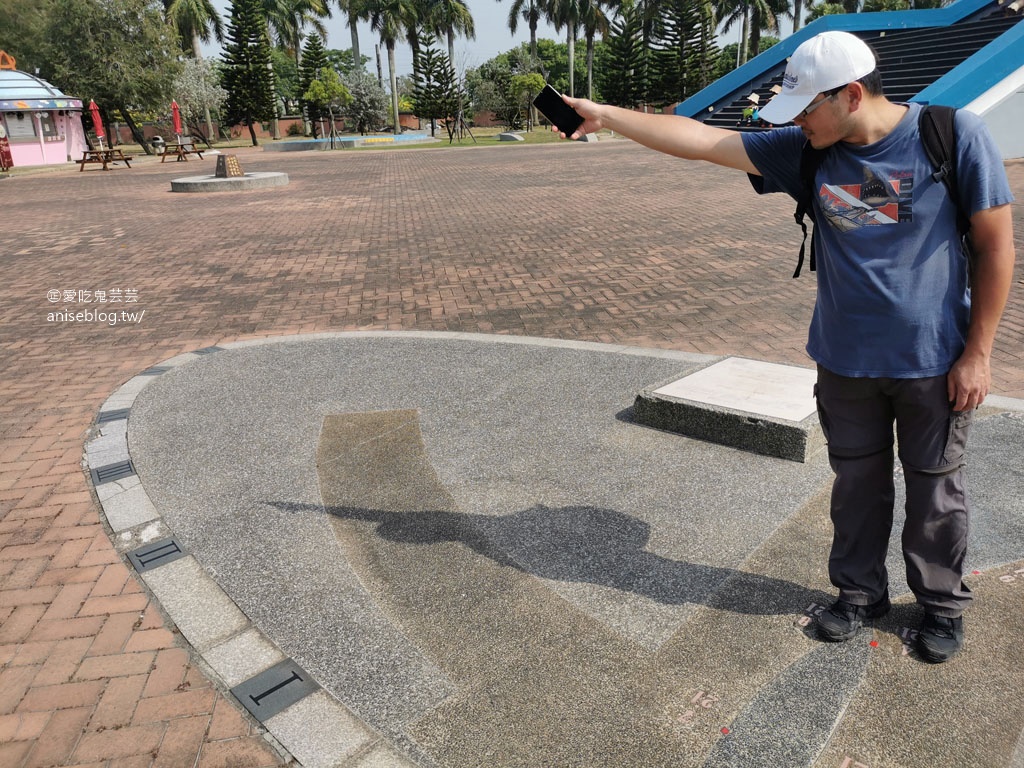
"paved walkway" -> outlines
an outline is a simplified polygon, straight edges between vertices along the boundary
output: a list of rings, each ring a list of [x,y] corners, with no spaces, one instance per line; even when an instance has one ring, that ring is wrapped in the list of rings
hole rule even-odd
[[[81,464],[83,445],[98,410],[114,390],[140,372],[176,355],[239,340],[327,330],[415,330],[493,333],[592,341],[806,364],[801,346],[813,296],[811,280],[789,280],[797,241],[788,200],[758,200],[738,174],[661,157],[623,141],[587,145],[289,155],[238,152],[245,170],[286,170],[293,182],[282,190],[208,196],[170,194],[169,180],[185,174],[182,166],[141,162],[128,171],[51,173],[0,180],[9,230],[0,267],[0,387],[0,577],[0,765],[275,766],[283,760],[235,702],[208,681],[183,640],[116,553]],[[996,393],[1024,398],[1024,281],[1017,279],[993,360]],[[136,312],[135,322],[71,321],[64,312]],[[1017,197],[1024,200],[1024,163],[1008,166]],[[1014,209],[1018,252],[1024,252],[1024,216],[1019,203]],[[1003,729],[1021,728],[1015,716],[999,720]]]

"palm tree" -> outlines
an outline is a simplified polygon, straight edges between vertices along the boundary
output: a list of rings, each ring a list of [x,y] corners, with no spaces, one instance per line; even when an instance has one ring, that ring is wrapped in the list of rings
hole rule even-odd
[[[186,43],[191,46],[194,58],[198,60],[203,59],[199,42],[209,42],[213,36],[218,42],[223,42],[223,24],[220,16],[210,0],[165,0],[165,20],[177,30],[183,42],[183,49],[187,49]]]
[[[760,52],[760,43],[762,30],[775,34],[780,30],[779,19],[791,14],[789,0],[757,0],[751,1],[750,14],[749,37],[749,56],[756,57]]]
[[[586,54],[587,72],[587,98],[593,100],[593,65],[596,34],[600,33],[603,39],[609,32],[609,21],[602,7],[604,0],[581,0],[581,12],[580,21],[585,34],[587,50]]]
[[[739,46],[737,67],[746,62],[748,56],[758,56],[762,31],[779,32],[779,18],[797,14],[790,10],[789,0],[717,0],[716,11],[719,18],[724,22],[722,31],[727,33],[734,23],[742,20],[741,42]],[[855,3],[860,0],[847,0]]]
[[[722,33],[728,33],[735,23],[740,23],[740,40],[738,45],[737,62],[737,68],[746,62],[748,46],[749,0],[719,0],[716,4],[716,15],[722,24]]]
[[[410,14],[405,27],[405,37],[412,53],[412,62],[414,71],[418,70],[421,45],[421,39],[424,33],[429,35],[436,31],[430,19],[432,0],[411,0]]]
[[[507,24],[510,31],[515,35],[520,18],[528,22],[530,33],[530,51],[532,59],[539,61],[537,51],[537,30],[543,10],[543,0],[513,0],[508,16]],[[541,73],[547,80],[547,74],[541,63]]]
[[[165,20],[177,30],[184,44],[186,38],[190,42],[194,58],[199,62],[203,59],[199,42],[209,42],[212,35],[219,43],[223,43],[223,23],[211,0],[165,0]],[[204,106],[204,116],[207,132],[207,142],[214,138],[212,119],[209,108]]]
[[[346,14],[351,35],[353,63],[356,70],[362,69],[357,25],[359,21],[366,18],[365,13],[363,0],[337,0],[340,9]]]
[[[308,24],[321,38],[327,38],[327,30],[322,20],[331,16],[326,0],[261,0],[268,27],[268,34],[273,33],[271,39],[276,41],[279,47],[295,56],[297,65],[300,63],[303,31]]]
[[[474,21],[465,0],[431,0],[429,8],[429,23],[439,34],[444,33],[447,37],[449,61],[455,67],[454,39],[457,32],[469,39],[475,39],[475,30]]]
[[[372,29],[380,33],[381,40],[387,49],[394,121],[394,133],[400,136],[399,107],[395,58],[395,47],[398,39],[409,26],[416,24],[415,9],[412,0],[367,0],[366,7]]]
[[[558,32],[565,26],[568,55],[569,95],[574,98],[575,50],[576,34],[581,21],[582,5],[587,0],[552,0],[547,10],[548,17]]]

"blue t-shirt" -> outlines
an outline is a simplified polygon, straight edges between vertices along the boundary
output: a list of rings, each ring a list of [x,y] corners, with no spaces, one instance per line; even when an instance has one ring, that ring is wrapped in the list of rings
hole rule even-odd
[[[908,112],[890,134],[874,144],[859,146],[839,142],[828,152],[816,175],[814,236],[818,289],[806,350],[817,363],[838,374],[851,377],[916,378],[946,374],[964,350],[970,313],[966,263],[956,225],[956,209],[942,181],[936,182],[918,131],[919,104],[909,104]],[[982,120],[972,113],[960,109],[956,116],[958,185],[965,212],[973,213],[1013,201],[1000,154]],[[800,157],[805,138],[798,126],[742,135],[745,149],[763,177],[754,182],[761,193],[785,192],[797,199],[800,192]]]

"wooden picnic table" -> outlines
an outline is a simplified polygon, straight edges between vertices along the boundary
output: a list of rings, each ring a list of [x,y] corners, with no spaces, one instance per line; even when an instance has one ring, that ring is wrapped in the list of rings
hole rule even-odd
[[[111,165],[122,161],[126,166],[130,168],[131,157],[125,155],[120,148],[97,149],[91,149],[83,150],[83,158],[79,161],[80,167],[80,172],[83,171],[86,164],[101,164],[103,170],[109,170]]]
[[[202,160],[202,150],[198,149],[195,144],[191,142],[185,143],[170,143],[165,145],[164,152],[161,159],[162,164],[170,156],[176,157],[176,161],[187,161],[190,154],[195,154]]]

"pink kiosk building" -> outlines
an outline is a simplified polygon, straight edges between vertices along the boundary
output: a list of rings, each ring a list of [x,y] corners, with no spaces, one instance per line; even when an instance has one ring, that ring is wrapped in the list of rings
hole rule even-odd
[[[80,159],[84,150],[88,148],[81,120],[82,100],[69,97],[47,82],[35,76],[15,69],[15,59],[0,50],[0,145],[0,151],[4,156],[4,165],[23,166],[61,164]]]

